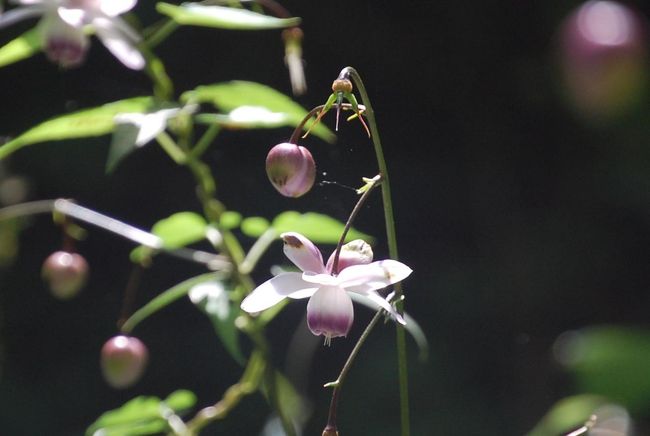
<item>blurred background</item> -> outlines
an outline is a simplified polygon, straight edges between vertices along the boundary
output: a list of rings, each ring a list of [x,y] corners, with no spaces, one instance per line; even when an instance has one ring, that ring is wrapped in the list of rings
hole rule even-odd
[[[324,102],[340,69],[351,64],[361,73],[373,101],[392,178],[401,259],[415,270],[406,283],[406,310],[420,322],[430,341],[429,360],[419,361],[416,344],[408,342],[413,435],[523,435],[536,428],[536,435],[551,435],[577,428],[592,414],[575,394],[596,394],[601,402],[622,405],[619,415],[634,422],[637,434],[650,434],[650,120],[648,20],[650,6],[644,2],[401,1],[376,0],[312,2],[282,1],[302,22],[308,93],[296,99],[307,109]],[[78,435],[100,414],[139,394],[164,396],[181,387],[196,392],[200,405],[212,404],[239,375],[239,368],[221,347],[209,320],[188,301],[177,302],[137,327],[136,334],[150,348],[150,365],[142,380],[132,388],[116,392],[103,382],[98,362],[101,345],[113,335],[131,265],[127,257],[133,245],[95,228],[78,247],[91,266],[90,280],[82,294],[67,303],[52,298],[41,281],[40,264],[61,245],[61,232],[47,215],[24,222],[15,256],[0,267],[0,430],[7,435]],[[0,163],[0,202],[12,204],[17,185],[25,188],[24,200],[65,197],[143,228],[174,212],[200,209],[189,172],[176,166],[154,145],[131,154],[110,176],[104,172],[109,137],[34,145]],[[95,40],[84,67],[62,72],[40,55],[0,70],[0,134],[11,138],[50,116],[150,92],[147,76],[123,68]],[[179,93],[199,85],[235,79],[258,81],[290,94],[280,32],[232,32],[188,27],[180,29],[154,51],[163,59]],[[205,156],[217,177],[219,198],[233,211],[270,218],[287,209],[324,212],[344,221],[355,203],[355,193],[338,185],[322,184],[297,201],[280,197],[267,180],[263,163],[270,146],[288,139],[291,129],[222,133]],[[387,324],[376,329],[351,371],[338,414],[342,435],[399,434],[394,327]],[[346,123],[332,146],[312,137],[305,141],[317,161],[320,180],[355,186],[376,172],[371,144],[357,123]],[[331,396],[321,385],[334,379],[372,312],[359,307],[349,340],[334,340],[331,347],[316,347],[305,386],[314,411],[304,434],[321,434]],[[144,274],[136,301],[139,306],[176,283],[203,271],[199,266],[160,256]],[[244,400],[228,420],[210,426],[204,434],[258,435],[269,412],[263,398],[255,394]],[[303,326],[304,302],[291,304],[273,323],[269,332],[278,366],[290,365],[289,338]],[[363,209],[356,227],[377,237],[375,258],[387,257],[379,195]],[[570,396],[579,405],[564,429],[538,423],[557,402]],[[265,258],[256,278],[264,280],[272,263],[280,261],[281,247],[276,243]],[[140,2],[135,11],[145,26],[156,20],[152,4]],[[28,22],[1,32],[3,44],[34,24]]]

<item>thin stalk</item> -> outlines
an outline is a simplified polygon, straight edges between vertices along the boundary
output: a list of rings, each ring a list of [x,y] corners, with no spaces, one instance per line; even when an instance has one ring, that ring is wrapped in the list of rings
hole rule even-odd
[[[385,159],[373,108],[369,97],[360,75],[353,67],[346,67],[339,73],[339,78],[351,78],[358,90],[365,108],[365,115],[368,120],[373,144],[380,174],[383,180],[382,187],[382,195],[386,233],[390,258],[398,261],[398,253],[396,232],[388,170]],[[405,331],[402,325],[396,322],[396,335],[398,362],[398,373],[400,396],[401,436],[410,436],[409,398],[408,391],[408,368],[407,364]],[[399,313],[403,315],[403,303],[401,298],[403,291],[401,284],[397,282],[394,286],[397,301],[396,308]]]
[[[379,310],[373,317],[355,345],[344,365],[336,381],[326,384],[325,387],[333,387],[332,399],[331,400],[326,430],[336,430],[337,426],[337,407],[341,389],[346,376],[348,373],[357,355],[372,331],[382,316],[382,310]]]
[[[151,49],[155,47],[161,43],[175,31],[179,26],[176,22],[170,19],[166,19],[163,23],[159,25],[147,35],[144,41],[144,44]]]
[[[207,149],[212,143],[220,131],[220,126],[216,123],[210,125],[202,136],[189,153],[191,158],[198,159]]]
[[[332,266],[332,274],[337,275],[338,273],[338,266],[341,249],[345,241],[347,234],[351,228],[353,223],[361,209],[361,208],[373,190],[381,181],[381,175],[377,175],[372,180],[372,181],[357,202],[346,223],[337,245]]]

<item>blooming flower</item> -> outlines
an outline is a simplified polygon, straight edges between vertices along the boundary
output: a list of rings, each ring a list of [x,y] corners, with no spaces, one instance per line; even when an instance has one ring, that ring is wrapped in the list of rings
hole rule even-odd
[[[352,324],[354,316],[352,302],[348,293],[356,293],[373,301],[388,312],[398,322],[405,323],[401,315],[377,291],[406,278],[412,271],[407,265],[394,260],[384,260],[372,262],[372,251],[364,241],[353,241],[342,248],[339,260],[340,274],[333,273],[334,253],[330,258],[326,266],[323,262],[322,254],[310,240],[298,233],[289,232],[280,235],[284,242],[284,253],[302,272],[288,272],[280,274],[260,285],[242,301],[241,308],[248,313],[260,312],[278,303],[288,297],[294,299],[309,298],[307,306],[307,319],[308,325],[313,334],[325,336],[325,341],[328,345],[332,338],[347,335]]]
[[[15,0],[16,3],[24,5],[0,15],[0,28],[28,18],[42,16],[39,26],[43,41],[43,47],[49,59],[64,67],[73,67],[79,65],[85,57],[89,43],[84,28],[88,27],[93,31],[112,54],[125,65],[132,69],[142,69],[145,64],[144,58],[135,46],[140,40],[139,35],[118,16],[133,8],[138,0]]]

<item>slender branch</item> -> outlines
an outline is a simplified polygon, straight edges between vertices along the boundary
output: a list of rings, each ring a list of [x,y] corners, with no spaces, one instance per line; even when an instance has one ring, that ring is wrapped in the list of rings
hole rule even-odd
[[[346,67],[339,73],[339,78],[351,78],[354,84],[358,88],[362,101],[365,106],[365,115],[368,120],[373,144],[380,173],[383,179],[382,188],[382,195],[386,233],[390,258],[398,261],[398,253],[396,232],[388,170],[385,159],[373,108],[367,92],[360,75],[353,67]],[[407,363],[405,330],[401,324],[396,323],[396,335],[398,362],[398,373],[400,396],[401,436],[410,436],[410,418],[408,388],[408,368]],[[397,300],[396,310],[403,315],[403,302],[401,298],[403,291],[401,283],[395,283],[394,288]]]
[[[343,383],[357,355],[372,331],[382,316],[383,311],[380,309],[373,317],[358,340],[345,363],[336,381],[326,384],[325,387],[333,387],[332,399],[331,399],[327,425],[325,430],[336,430],[337,426],[337,420],[336,418],[338,402]]]
[[[255,267],[258,261],[268,248],[278,237],[277,233],[274,229],[270,228],[263,233],[255,242],[248,252],[244,260],[241,264],[239,270],[241,274],[249,274]]]
[[[337,275],[338,273],[338,264],[341,250],[346,238],[347,234],[351,228],[353,223],[361,209],[361,208],[371,193],[381,182],[381,175],[376,175],[367,186],[367,188],[357,202],[346,223],[336,248],[334,260],[332,266],[332,274]]]

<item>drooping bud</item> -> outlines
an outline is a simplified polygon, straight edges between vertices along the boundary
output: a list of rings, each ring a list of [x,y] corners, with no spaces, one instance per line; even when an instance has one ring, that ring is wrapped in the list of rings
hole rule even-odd
[[[361,239],[356,239],[342,246],[340,252],[337,267],[337,273],[350,266],[355,265],[370,264],[373,259],[373,252],[371,246]],[[326,266],[327,272],[334,273],[333,269],[336,252],[335,250],[329,258]]]
[[[339,435],[338,431],[334,428],[328,425],[323,431],[322,436],[339,436]]]
[[[268,154],[266,160],[266,171],[269,179],[278,192],[287,197],[300,197],[309,191],[314,184],[316,172],[315,163],[311,153],[304,147],[289,143],[282,143],[273,147]]]
[[[139,380],[145,368],[148,361],[148,351],[145,345],[138,338],[120,335],[112,338],[107,341],[102,348],[100,361],[103,375],[107,383],[112,387],[118,389],[126,388],[132,385]]]
[[[647,58],[646,29],[640,15],[624,5],[614,1],[592,0],[584,3],[566,19],[560,33],[561,62],[567,94],[574,106],[581,114],[599,119],[615,117],[636,104],[643,98],[647,77]]]
[[[325,336],[325,343],[329,345],[332,338],[346,336],[352,325],[354,317],[353,305],[351,299],[343,288],[336,286],[321,286],[310,298],[307,305],[307,321],[310,331],[315,335],[321,335]]]
[[[57,64],[63,68],[71,68],[79,66],[85,59],[89,46],[89,41],[82,28],[75,27],[65,22],[56,14],[46,14],[39,24],[42,38],[44,51],[48,59],[52,62]]]
[[[57,251],[50,255],[43,264],[42,269],[42,276],[49,286],[54,297],[61,299],[68,299],[74,297],[78,293],[85,283],[87,279],[89,267],[84,257],[76,253],[72,253],[64,251]]]

